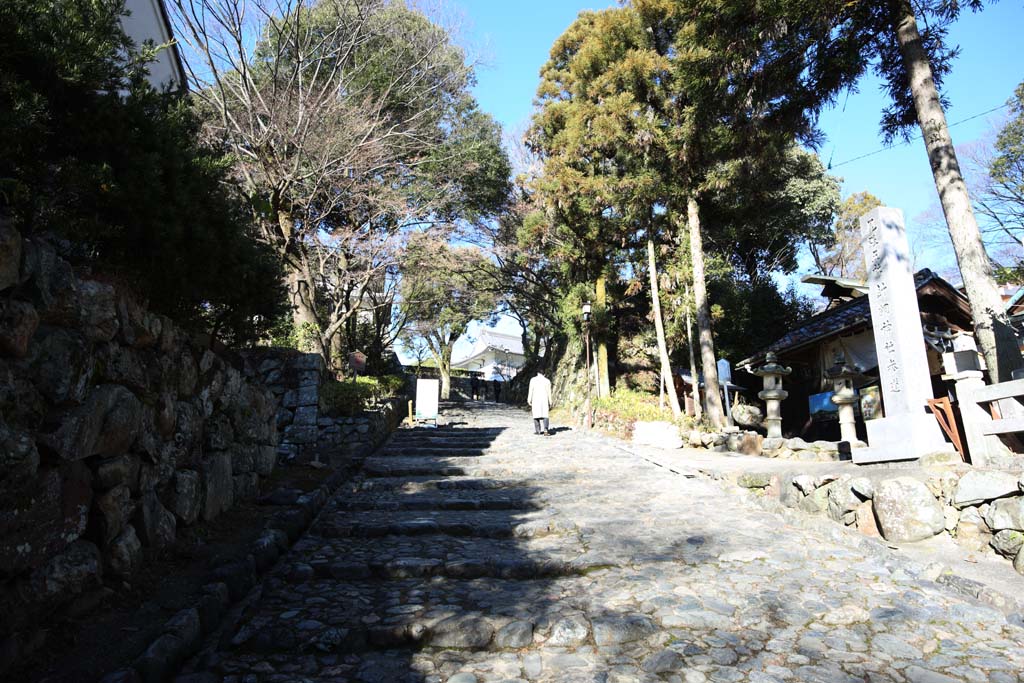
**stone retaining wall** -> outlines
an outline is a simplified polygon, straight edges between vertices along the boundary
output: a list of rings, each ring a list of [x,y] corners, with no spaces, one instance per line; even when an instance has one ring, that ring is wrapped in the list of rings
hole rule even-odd
[[[300,352],[292,349],[276,348],[262,348],[242,351],[247,374],[268,388],[275,398],[275,420],[279,435],[277,454],[281,461],[288,462],[303,456],[313,456],[319,439],[319,405],[320,387],[327,378],[327,371],[322,358],[319,354]]]
[[[273,470],[277,445],[274,395],[242,373],[241,361],[205,337],[186,334],[167,317],[152,313],[127,290],[98,277],[76,273],[53,244],[42,238],[23,239],[9,224],[0,223],[0,594],[0,649],[9,654],[13,637],[81,594],[100,586],[103,577],[127,578],[140,566],[143,546],[159,549],[174,543],[177,527],[215,518],[236,500],[257,495],[260,478]]]
[[[280,462],[307,461],[320,457],[325,462],[335,456],[360,456],[375,448],[401,422],[406,398],[399,397],[354,416],[336,416],[327,414],[320,404],[320,388],[330,377],[320,355],[281,348],[262,348],[239,352],[245,360],[246,373],[267,387],[276,399],[276,423],[280,434],[277,453]]]
[[[880,536],[891,542],[914,542],[945,533],[968,550],[994,553],[1013,561],[1015,570],[1024,575],[1024,475],[1019,471],[976,469],[961,464],[908,469],[866,468],[854,474],[802,474],[794,472],[783,475],[750,471],[738,476],[736,484],[777,499],[785,506],[814,514],[826,515],[834,521],[856,529],[868,536]]]
[[[375,408],[353,417],[343,417],[321,416],[318,421],[319,430],[318,447],[328,453],[335,453],[350,457],[359,457],[364,456],[381,444],[388,435],[400,425],[406,414],[406,398],[402,396],[390,400]]]

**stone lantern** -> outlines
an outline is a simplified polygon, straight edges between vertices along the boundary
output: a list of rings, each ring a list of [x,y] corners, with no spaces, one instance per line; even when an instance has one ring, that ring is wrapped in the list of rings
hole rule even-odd
[[[782,389],[782,377],[790,374],[793,369],[780,365],[777,361],[777,356],[770,351],[766,356],[764,364],[758,368],[753,370],[752,374],[762,377],[764,388],[758,395],[766,404],[766,413],[765,422],[768,439],[782,438],[781,423],[781,403],[789,394]]]
[[[857,401],[857,397],[853,387],[853,378],[860,374],[857,369],[846,364],[845,354],[841,351],[836,353],[834,365],[825,371],[825,376],[833,381],[834,393],[830,400],[838,406],[838,413],[840,428],[841,440],[848,442],[852,445],[857,441],[855,415],[855,405]]]

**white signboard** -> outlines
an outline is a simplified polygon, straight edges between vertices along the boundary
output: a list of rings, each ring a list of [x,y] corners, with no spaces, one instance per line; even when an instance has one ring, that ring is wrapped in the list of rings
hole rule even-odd
[[[732,383],[731,365],[729,361],[723,358],[716,362],[719,381],[725,383]]]
[[[438,415],[438,405],[440,390],[439,379],[417,379],[415,407],[415,418],[418,420],[431,420],[436,423]]]

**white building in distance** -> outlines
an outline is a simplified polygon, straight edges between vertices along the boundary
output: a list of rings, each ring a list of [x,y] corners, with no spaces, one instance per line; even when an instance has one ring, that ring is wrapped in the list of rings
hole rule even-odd
[[[507,334],[484,328],[478,335],[475,343],[465,358],[452,363],[452,368],[478,373],[482,379],[504,381],[512,380],[525,363],[525,357],[521,335]]]

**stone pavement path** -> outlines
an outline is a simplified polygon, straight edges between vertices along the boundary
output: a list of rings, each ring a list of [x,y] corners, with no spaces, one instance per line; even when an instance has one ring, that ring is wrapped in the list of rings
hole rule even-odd
[[[508,407],[479,404],[445,411],[449,428],[400,430],[364,464],[362,475],[327,505],[307,536],[298,542],[253,595],[240,618],[186,667],[193,680],[224,680],[238,683],[287,681],[487,683],[506,682],[743,681],[753,683],[777,681],[1024,682],[1024,631],[994,609],[975,604],[920,576],[917,569],[878,544],[837,527],[826,531],[788,526],[783,519],[724,493],[712,482],[680,476],[628,452],[609,440],[563,430],[550,437],[534,436],[528,414]]]

